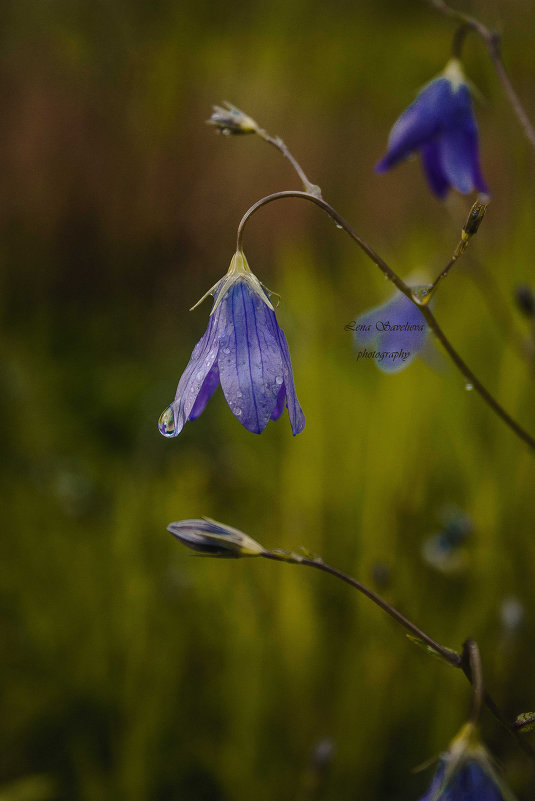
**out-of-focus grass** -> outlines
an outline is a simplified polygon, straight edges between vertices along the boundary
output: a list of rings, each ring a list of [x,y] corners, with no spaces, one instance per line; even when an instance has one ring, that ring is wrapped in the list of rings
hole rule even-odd
[[[262,193],[298,185],[283,160],[255,139],[219,140],[202,126],[211,104],[227,96],[287,140],[325,193],[404,277],[416,269],[438,272],[454,246],[470,202],[453,198],[446,209],[431,200],[415,163],[380,178],[372,170],[395,116],[447,57],[450,28],[421,4],[371,3],[308,7],[296,2],[215,13],[201,2],[186,12],[170,3],[90,6],[58,3],[9,5],[3,36],[6,113],[2,139],[6,162],[2,192],[2,320],[6,355],[1,379],[3,532],[0,542],[0,799],[20,777],[47,777],[26,786],[28,800],[52,787],[58,798],[141,801],[296,798],[311,749],[324,736],[337,742],[325,798],[414,799],[427,781],[409,771],[445,747],[469,709],[469,691],[461,676],[422,653],[379,610],[333,579],[286,565],[192,559],[164,530],[169,521],[206,514],[241,528],[269,547],[306,547],[375,587],[378,564],[389,577],[379,591],[443,643],[458,648],[468,635],[480,642],[489,690],[511,714],[533,708],[534,564],[533,458],[443,359],[432,368],[421,360],[397,376],[384,376],[370,363],[357,362],[345,324],[392,293],[376,269],[318,210],[294,200],[264,209],[247,227],[245,246],[253,271],[283,298],[277,315],[290,343],[297,390],[308,420],[304,434],[292,439],[286,415],[257,438],[240,428],[217,391],[201,418],[171,442],[159,437],[155,425],[205,324],[209,307],[184,312],[228,267],[239,215]],[[474,43],[467,48],[468,67],[490,100],[479,112],[485,173],[496,196],[471,250],[493,276],[517,327],[528,332],[511,305],[514,285],[532,280],[535,250],[532,193],[533,159],[496,86],[484,56]],[[435,313],[456,347],[510,412],[534,432],[533,378],[470,278],[469,254],[442,286]],[[467,571],[447,578],[422,562],[421,543],[440,526],[440,512],[447,505],[457,505],[474,520]],[[522,798],[531,798],[535,779],[531,765],[487,715],[482,727]],[[525,97],[533,74],[522,50],[527,22],[511,13],[502,28],[520,47],[505,50]],[[524,628],[508,635],[500,619],[500,603],[511,594],[525,604]]]

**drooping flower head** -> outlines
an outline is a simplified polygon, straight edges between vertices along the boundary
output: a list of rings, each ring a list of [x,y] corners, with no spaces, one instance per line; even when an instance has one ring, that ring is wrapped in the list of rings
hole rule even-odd
[[[464,194],[477,190],[486,193],[487,187],[480,168],[478,145],[478,132],[469,91],[460,62],[452,58],[440,76],[429,83],[421,90],[416,99],[401,115],[395,123],[389,136],[387,154],[376,166],[376,171],[383,173],[413,153],[420,152],[425,174],[432,190],[439,198],[444,198],[451,187]]]
[[[515,801],[512,793],[504,786],[493,767],[487,751],[480,741],[474,724],[468,722],[452,742],[449,749],[442,757],[429,788],[420,801]]]
[[[357,360],[373,360],[383,372],[395,373],[409,365],[423,348],[426,342],[428,327],[425,319],[416,305],[400,292],[396,292],[395,296],[386,303],[367,311],[346,327],[354,332],[355,342],[358,349]]]
[[[278,325],[273,307],[263,287],[249,267],[243,252],[239,251],[233,256],[227,275],[213,286],[199,303],[211,294],[215,297],[206,332],[196,346],[178,385],[175,400],[161,415],[158,424],[160,432],[167,437],[177,437],[187,421],[196,419],[202,412],[219,383],[230,409],[241,424],[253,433],[261,433],[269,421],[280,418],[286,404],[294,436],[304,429],[305,419],[296,396],[289,352],[285,335]]]

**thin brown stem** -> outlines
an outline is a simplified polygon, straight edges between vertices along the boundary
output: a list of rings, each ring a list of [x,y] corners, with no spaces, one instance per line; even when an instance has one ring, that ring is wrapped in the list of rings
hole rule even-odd
[[[521,748],[535,762],[535,752],[523,738],[517,722],[511,723],[497,706],[484,687],[481,661],[478,647],[475,641],[470,639],[465,642],[462,654],[439,643],[376,593],[348,574],[326,563],[319,557],[312,558],[285,551],[264,551],[260,556],[275,561],[301,565],[317,569],[343,581],[368,598],[414,636],[425,643],[434,653],[438,654],[452,666],[461,669],[473,688],[473,696],[471,722],[477,723],[483,703],[494,716],[515,739]]]
[[[482,706],[484,702],[485,696],[481,658],[477,643],[473,639],[469,639],[464,643],[462,657],[462,663],[466,669],[465,672],[471,682],[473,690],[472,707],[470,720],[474,725],[478,724],[481,713]]]
[[[297,160],[290,151],[284,142],[280,137],[272,137],[265,129],[258,128],[256,132],[262,138],[277,149],[291,164],[297,173],[303,185],[305,192],[321,198],[322,195],[320,187],[310,182],[303,169]]]
[[[348,584],[368,598],[409,631],[414,636],[422,641],[456,668],[461,666],[461,655],[453,650],[443,646],[426,633],[380,596],[353,577],[346,573],[326,563],[320,558],[311,559],[294,554],[290,554],[274,552],[266,552],[261,556],[278,561],[288,561],[317,569],[332,575]]]
[[[466,380],[467,387],[476,390],[487,404],[517,436],[529,446],[533,450],[535,450],[535,439],[518,424],[503,408],[495,399],[479,380],[458,354],[444,334],[434,316],[428,307],[421,307],[421,311],[433,332],[445,349],[449,356]]]
[[[308,200],[321,208],[349,235],[392,283],[413,303],[417,306],[435,335],[444,347],[448,355],[465,379],[467,387],[473,388],[512,431],[535,452],[535,439],[518,424],[501,406],[479,380],[455,350],[445,335],[429,308],[423,303],[419,303],[415,298],[411,289],[367,243],[359,235],[352,227],[330,204],[321,198],[311,194],[294,190],[276,192],[263,198],[253,205],[245,214],[239,224],[237,234],[237,250],[242,250],[243,234],[246,223],[257,210],[267,204],[283,198],[296,198]],[[426,292],[426,303],[431,293]]]
[[[435,291],[440,281],[446,277],[454,264],[465,251],[469,244],[472,238],[477,232],[485,215],[490,198],[486,195],[480,195],[472,206],[467,219],[461,233],[461,237],[453,254],[450,260],[446,266],[437,277],[427,292],[428,300]]]
[[[488,52],[505,93],[524,132],[531,145],[535,148],[535,129],[528,116],[512,84],[502,59],[500,37],[498,33],[490,30],[474,17],[451,8],[442,0],[427,0],[431,5],[443,14],[459,21],[465,30],[459,40],[454,37],[454,46],[457,50],[456,55],[460,55],[460,49],[468,30],[472,30],[480,36],[486,45]]]
[[[434,281],[429,289],[428,294],[430,295],[434,294],[436,288],[442,279],[443,279],[447,276],[450,270],[457,260],[460,254],[454,254],[443,270],[439,274]]]

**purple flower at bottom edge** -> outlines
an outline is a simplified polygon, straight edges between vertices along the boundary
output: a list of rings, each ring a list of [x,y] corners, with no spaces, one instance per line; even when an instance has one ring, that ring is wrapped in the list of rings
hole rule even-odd
[[[286,404],[294,436],[302,431],[305,424],[305,418],[296,396],[290,357],[285,335],[278,325],[273,307],[258,280],[251,271],[243,253],[237,252],[233,258],[227,275],[206,294],[214,294],[214,303],[206,332],[196,346],[189,362],[179,382],[174,402],[161,414],[158,425],[160,432],[167,437],[177,437],[187,421],[197,418],[220,383],[230,409],[241,424],[252,433],[261,433],[269,421],[280,418]]]
[[[514,801],[512,794],[503,784],[493,768],[488,753],[479,740],[474,724],[467,723],[452,742],[449,749],[442,757],[427,792],[418,801]]]
[[[427,792],[419,801],[506,801],[499,786],[492,775],[485,771],[481,763],[474,759],[467,759],[454,774],[450,780],[443,787],[446,764],[442,760]]]
[[[443,200],[451,187],[464,194],[470,193],[475,189],[487,193],[487,187],[480,168],[478,145],[478,132],[469,90],[464,78],[460,62],[453,58],[447,65],[441,76],[433,80],[422,89],[415,100],[401,115],[395,123],[389,136],[387,154],[376,166],[376,172],[383,173],[413,153],[420,151],[425,174],[432,191]]]
[[[395,296],[386,303],[367,311],[351,324],[357,346],[371,346],[373,350],[365,347],[358,352],[357,359],[373,359],[383,372],[392,373],[398,372],[408,366],[423,348],[426,342],[428,327],[425,319],[416,305],[400,292],[396,292]]]

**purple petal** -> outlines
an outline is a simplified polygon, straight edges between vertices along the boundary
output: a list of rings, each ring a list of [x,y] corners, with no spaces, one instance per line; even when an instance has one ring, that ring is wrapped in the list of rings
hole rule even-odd
[[[271,416],[271,420],[275,420],[279,419],[283,412],[285,407],[286,397],[286,388],[284,384],[283,384],[280,389],[276,404]]]
[[[286,389],[286,399],[292,431],[294,436],[303,431],[305,424],[305,417],[296,395],[291,362],[288,345],[283,331],[277,325],[278,335],[283,362],[283,367],[284,385]]]
[[[207,330],[195,347],[189,362],[179,381],[174,401],[169,408],[172,410],[174,419],[174,428],[172,436],[177,436],[181,431],[195,405],[197,398],[201,392],[207,375],[211,370],[218,353],[217,320],[217,314],[209,318]]]
[[[229,289],[228,296],[221,305],[221,317],[219,339],[220,343],[218,361],[222,388],[229,407],[242,425],[253,433],[261,433],[267,425],[276,406],[279,393],[284,380],[281,352],[277,339],[273,336],[270,317],[275,315],[245,281],[238,281]]]
[[[429,184],[432,190],[439,198],[444,199],[450,187],[449,182],[442,168],[440,157],[440,149],[437,140],[431,140],[421,146],[421,152],[424,171]]]
[[[212,368],[206,377],[198,394],[193,407],[188,417],[189,421],[196,419],[204,410],[209,400],[219,384],[219,372],[217,364],[214,364]]]
[[[439,142],[441,164],[449,183],[461,193],[470,193],[476,185],[482,192],[487,190],[480,170],[478,153],[477,132],[475,128],[467,127],[465,128],[451,128],[443,132]]]
[[[391,131],[388,142],[387,154],[376,166],[376,172],[384,172],[421,147],[423,143],[436,136],[452,108],[452,99],[451,82],[445,78],[440,78],[432,81],[422,90],[415,100],[401,115],[395,123]]]
[[[426,793],[419,801],[472,801],[505,801],[499,785],[495,779],[477,759],[468,759],[462,761],[448,780],[446,768],[448,762],[447,758],[443,758]]]

